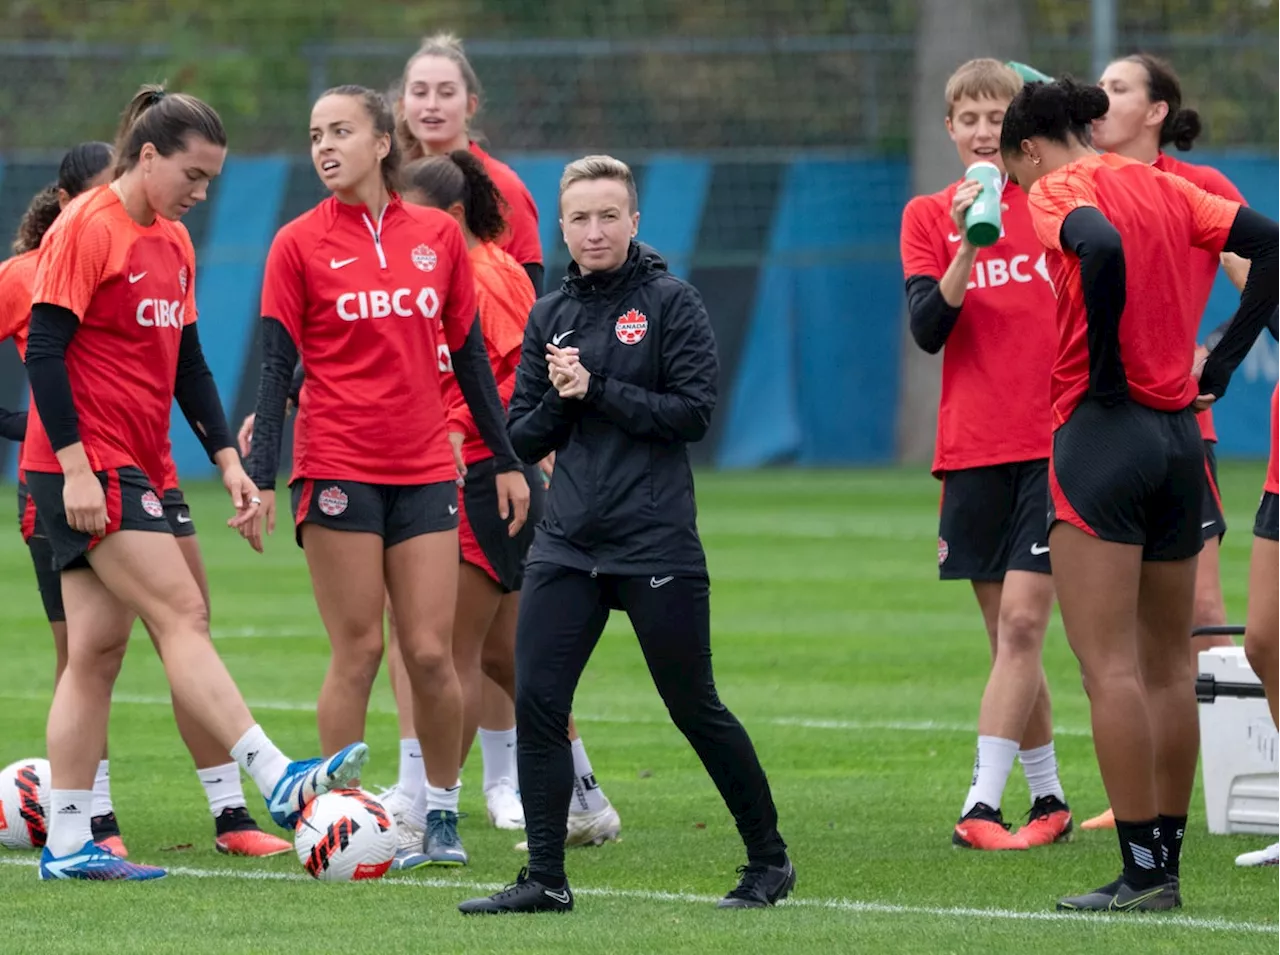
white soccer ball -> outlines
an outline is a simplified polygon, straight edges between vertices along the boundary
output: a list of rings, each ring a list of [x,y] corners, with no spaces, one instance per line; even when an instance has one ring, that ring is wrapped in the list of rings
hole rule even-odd
[[[295,849],[304,869],[314,878],[324,881],[347,881],[381,878],[391,866],[397,847],[396,824],[387,809],[371,794],[358,789],[340,789],[321,795],[306,806],[296,826]]]
[[[40,849],[46,844],[50,809],[50,764],[45,758],[35,758],[17,761],[0,770],[0,845],[10,849]]]

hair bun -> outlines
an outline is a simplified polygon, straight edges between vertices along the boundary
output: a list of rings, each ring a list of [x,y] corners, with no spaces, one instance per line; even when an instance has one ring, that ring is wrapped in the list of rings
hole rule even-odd
[[[1067,104],[1068,114],[1073,124],[1086,125],[1106,115],[1109,109],[1109,98],[1107,93],[1099,87],[1071,82],[1067,88]]]
[[[1171,140],[1179,151],[1186,151],[1191,149],[1195,140],[1200,134],[1202,130],[1202,125],[1197,111],[1186,108],[1180,108],[1174,116],[1170,125]]]

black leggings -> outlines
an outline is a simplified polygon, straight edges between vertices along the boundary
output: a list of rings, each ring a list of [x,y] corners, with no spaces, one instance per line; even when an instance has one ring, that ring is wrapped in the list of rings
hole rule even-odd
[[[733,815],[751,861],[775,860],[787,848],[777,830],[777,814],[768,782],[746,730],[717,697],[711,665],[709,587],[706,578],[599,577],[546,563],[528,567],[521,595],[516,648],[516,707],[519,768],[532,875],[558,880],[564,877],[564,844],[574,776],[567,728],[575,689],[608,619],[610,607],[624,609],[633,625],[654,682],[674,722],[694,748]]]

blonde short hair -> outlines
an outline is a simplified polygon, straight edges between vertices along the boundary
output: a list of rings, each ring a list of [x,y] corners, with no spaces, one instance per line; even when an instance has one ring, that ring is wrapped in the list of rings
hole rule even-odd
[[[608,179],[620,182],[626,187],[632,213],[638,211],[638,195],[632,170],[626,163],[608,155],[590,155],[569,163],[565,168],[560,181],[559,198],[561,202],[566,189],[578,182]]]
[[[966,98],[980,99],[987,98],[1010,101],[1018,94],[1024,84],[1019,74],[1002,62],[991,58],[977,58],[962,64],[948,80],[945,89],[945,97],[948,109],[947,116],[951,117],[955,104]]]

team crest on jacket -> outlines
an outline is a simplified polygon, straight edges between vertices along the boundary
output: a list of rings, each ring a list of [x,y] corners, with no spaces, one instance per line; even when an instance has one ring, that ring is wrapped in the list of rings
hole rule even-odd
[[[188,270],[185,265],[180,268],[178,275],[178,280],[182,294],[186,295],[188,284]]]
[[[154,518],[160,518],[164,515],[162,502],[153,490],[147,490],[141,496],[141,502],[144,512]]]
[[[412,250],[411,256],[413,264],[420,270],[426,272],[433,271],[437,264],[437,255],[431,247],[425,244],[420,244]]]
[[[318,496],[318,507],[325,516],[335,517],[342,514],[348,508],[349,497],[340,487],[334,486],[320,492]]]
[[[627,345],[633,345],[638,343],[647,335],[648,321],[646,315],[635,309],[630,309],[616,320],[615,333],[618,340]]]

